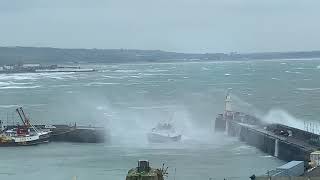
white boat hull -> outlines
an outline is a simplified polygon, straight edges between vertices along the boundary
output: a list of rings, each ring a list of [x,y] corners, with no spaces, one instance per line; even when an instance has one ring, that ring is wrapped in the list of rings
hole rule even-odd
[[[173,142],[177,142],[181,140],[181,135],[165,135],[154,133],[148,133],[148,141],[154,143],[158,143]]]

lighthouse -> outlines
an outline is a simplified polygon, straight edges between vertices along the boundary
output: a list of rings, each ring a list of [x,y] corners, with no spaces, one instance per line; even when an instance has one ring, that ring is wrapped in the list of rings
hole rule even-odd
[[[231,88],[229,88],[226,95],[225,100],[225,106],[224,117],[225,119],[229,119],[229,118],[233,119],[232,103],[231,96],[230,94]]]

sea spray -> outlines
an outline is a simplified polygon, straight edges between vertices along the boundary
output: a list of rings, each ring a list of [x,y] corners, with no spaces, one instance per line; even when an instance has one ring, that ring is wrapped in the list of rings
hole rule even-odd
[[[276,123],[281,124],[299,129],[311,132],[316,134],[320,134],[319,128],[317,127],[320,127],[320,123],[309,120],[303,120],[295,118],[294,116],[284,110],[280,109],[272,109],[265,115],[259,118],[268,123]]]
[[[298,119],[294,117],[284,110],[278,109],[271,109],[267,114],[262,117],[262,120],[269,123],[277,123],[289,126],[300,129],[303,129],[304,127],[304,121]]]

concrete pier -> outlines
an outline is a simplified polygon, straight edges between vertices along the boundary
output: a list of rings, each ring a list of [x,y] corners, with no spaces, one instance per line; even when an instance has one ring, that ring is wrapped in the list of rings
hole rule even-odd
[[[314,152],[320,148],[320,135],[315,134],[310,132],[280,124],[272,124],[264,122],[258,118],[254,116],[241,112],[237,112],[232,110],[231,102],[230,89],[227,93],[225,100],[225,108],[224,113],[217,116],[215,120],[215,131],[226,131],[228,135],[233,136],[239,137],[240,140],[258,148],[264,152],[283,160],[287,161],[298,160],[308,162],[310,159],[310,153]]]
[[[239,137],[240,140],[245,142],[253,146],[258,148],[264,152],[283,160],[288,161],[295,160],[299,160],[307,162],[310,160],[310,153],[316,151],[319,147],[308,143],[306,139],[302,138],[296,138],[292,136],[279,135],[272,131],[268,129],[268,126],[273,126],[273,124],[264,126],[253,125],[245,123],[240,122],[236,120],[226,120],[226,126],[225,130],[227,130],[227,135]],[[291,129],[293,134],[295,133],[295,130]],[[219,119],[215,120],[219,122]]]
[[[50,141],[63,142],[68,142],[89,143],[99,143],[108,142],[109,140],[109,136],[107,130],[103,127],[81,126],[58,125],[53,125],[49,126],[43,125],[34,125],[36,128],[44,130],[51,131],[50,136]],[[12,129],[18,127],[16,126],[10,125],[12,126],[7,126],[4,128]]]

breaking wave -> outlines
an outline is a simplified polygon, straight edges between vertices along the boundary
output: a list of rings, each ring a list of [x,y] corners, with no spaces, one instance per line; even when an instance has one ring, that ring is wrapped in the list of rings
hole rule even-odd
[[[85,86],[96,86],[111,85],[117,85],[121,83],[107,82],[92,82],[90,83],[89,83]]]
[[[302,91],[315,91],[320,90],[320,88],[297,88],[297,90]]]
[[[8,82],[0,82],[0,86],[4,86],[17,85],[28,85],[33,83],[19,83],[10,81]]]
[[[287,112],[283,110],[279,109],[272,109],[274,110],[270,110],[266,115],[262,117],[262,120],[269,123],[276,123],[285,125],[293,127],[299,129],[304,129],[304,121],[296,118]]]
[[[0,89],[32,89],[39,88],[42,86],[3,86],[5,87],[0,87]]]
[[[157,72],[166,72],[170,70],[162,69],[148,69],[144,71],[147,72],[152,72],[150,73]]]
[[[18,107],[18,105],[0,105],[0,108],[14,108]]]
[[[134,73],[139,72],[137,70],[133,70],[127,69],[128,70],[124,69],[118,69],[120,70],[116,70],[113,72],[126,73]]]
[[[67,78],[76,78],[75,76],[71,76],[72,74],[76,74],[73,72],[59,72],[55,73],[28,73],[14,74],[10,74],[0,75],[0,80],[18,80],[16,81],[25,80],[37,80],[43,78],[57,79],[60,80]]]

